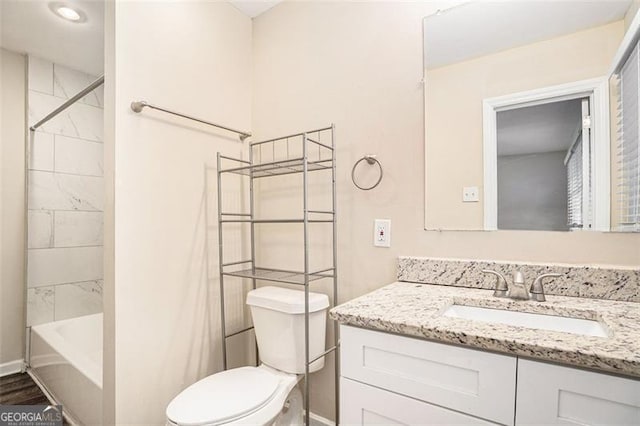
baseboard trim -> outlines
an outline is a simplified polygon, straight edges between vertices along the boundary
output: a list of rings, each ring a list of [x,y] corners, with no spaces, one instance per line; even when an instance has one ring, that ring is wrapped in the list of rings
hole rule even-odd
[[[24,359],[20,359],[1,364],[0,365],[0,377],[2,377],[13,374],[23,372],[25,367]]]
[[[310,426],[335,426],[334,422],[328,419],[311,412],[310,415]]]

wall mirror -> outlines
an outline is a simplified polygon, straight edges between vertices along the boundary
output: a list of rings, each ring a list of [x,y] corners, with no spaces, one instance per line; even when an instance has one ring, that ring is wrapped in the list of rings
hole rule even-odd
[[[441,230],[499,230],[600,231],[620,230],[620,204],[617,199],[617,172],[616,131],[609,122],[616,122],[616,84],[610,80],[637,8],[631,0],[542,2],[525,0],[514,2],[471,2],[444,9],[424,19],[425,117],[425,228]]]

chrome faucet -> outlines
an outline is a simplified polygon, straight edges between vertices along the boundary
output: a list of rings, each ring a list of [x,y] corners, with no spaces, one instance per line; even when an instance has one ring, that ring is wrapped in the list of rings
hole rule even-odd
[[[513,280],[513,284],[508,285],[507,281],[502,273],[492,270],[482,270],[483,273],[491,274],[497,276],[496,284],[493,295],[496,297],[508,297],[517,300],[529,300],[530,296],[525,286],[523,274],[519,271],[514,272]]]
[[[529,300],[530,296],[526,288],[524,280],[524,276],[521,271],[515,271],[513,275],[513,283],[509,288],[509,292],[508,296],[512,299],[517,300]]]
[[[513,275],[513,282],[510,286],[502,273],[492,270],[482,270],[483,273],[495,275],[497,278],[493,296],[496,297],[508,297],[515,300],[532,300],[542,302],[546,301],[543,284],[543,280],[546,278],[560,277],[562,274],[554,273],[548,273],[540,275],[536,278],[531,286],[530,292],[527,289],[525,283],[524,276],[521,271],[515,271]]]
[[[562,276],[562,274],[554,273],[548,273],[540,275],[536,278],[531,287],[530,294],[530,299],[540,302],[544,302],[546,299],[544,291],[543,283],[542,282],[545,278],[558,277]]]

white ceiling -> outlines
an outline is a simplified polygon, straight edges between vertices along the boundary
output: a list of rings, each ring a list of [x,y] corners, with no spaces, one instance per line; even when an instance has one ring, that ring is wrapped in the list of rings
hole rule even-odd
[[[254,1],[232,0],[229,2],[239,10],[248,16],[252,18],[256,17],[261,14],[273,7],[279,3],[284,0],[279,0],[271,1],[273,0]]]
[[[103,74],[104,65],[104,2],[100,0],[66,0],[64,3],[80,10],[86,15],[86,22],[74,23],[63,19],[54,14],[49,8],[50,2],[43,0],[0,0],[0,46],[9,50],[33,55],[95,75]]]
[[[424,19],[425,68],[433,68],[548,39],[623,19],[633,0],[558,0],[550,1],[528,0],[494,1],[475,1],[448,9],[439,14],[432,15]]]
[[[534,106],[503,111],[497,113],[497,136],[498,156],[527,154],[562,151],[567,151],[573,142],[573,138],[582,122],[581,99],[557,102]]]
[[[65,0],[64,4],[72,6],[82,11],[87,17],[85,22],[75,23],[64,20],[52,13],[49,7],[51,1],[43,0],[0,0],[0,47],[20,53],[33,55],[95,75],[103,74],[104,67],[104,0]],[[282,0],[270,1],[242,1],[238,0],[229,2],[242,12],[253,18],[278,4]]]

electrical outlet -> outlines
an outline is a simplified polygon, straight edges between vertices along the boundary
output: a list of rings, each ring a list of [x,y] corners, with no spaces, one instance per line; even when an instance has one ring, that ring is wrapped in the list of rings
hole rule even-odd
[[[478,187],[474,186],[472,187],[463,187],[463,202],[478,202],[479,200],[479,191]]]
[[[390,247],[391,235],[391,221],[386,219],[376,219],[374,222],[374,246],[381,247]]]

